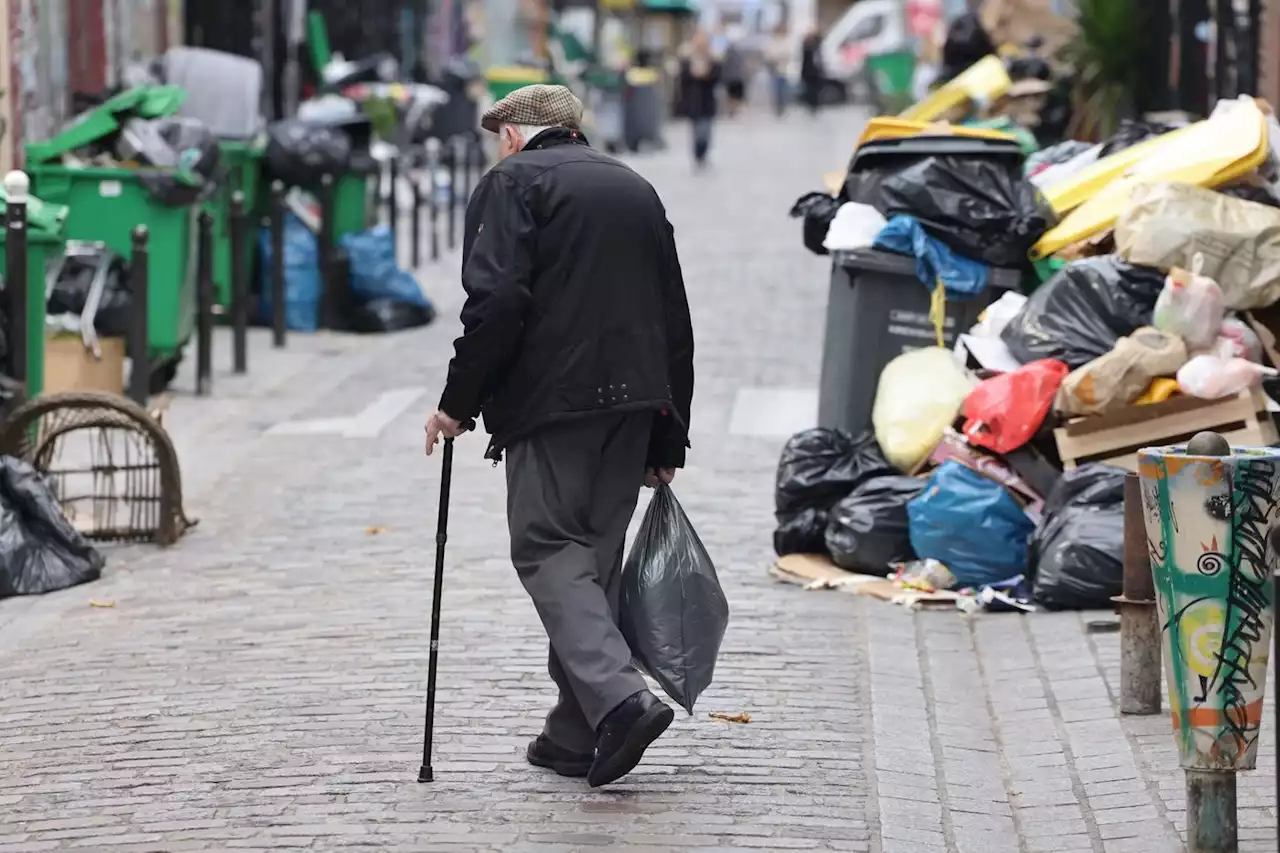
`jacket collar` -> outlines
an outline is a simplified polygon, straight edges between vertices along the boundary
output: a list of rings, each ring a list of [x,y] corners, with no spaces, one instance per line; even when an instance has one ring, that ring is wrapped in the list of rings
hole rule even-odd
[[[580,130],[558,127],[545,130],[535,136],[527,142],[525,148],[531,150],[539,150],[564,145],[585,145],[589,146],[589,142]]]

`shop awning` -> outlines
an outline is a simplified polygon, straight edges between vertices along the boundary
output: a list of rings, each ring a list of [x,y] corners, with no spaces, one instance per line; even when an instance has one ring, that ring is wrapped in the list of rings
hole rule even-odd
[[[641,0],[641,6],[644,11],[649,13],[680,14],[696,15],[700,13],[698,5],[690,0]]]

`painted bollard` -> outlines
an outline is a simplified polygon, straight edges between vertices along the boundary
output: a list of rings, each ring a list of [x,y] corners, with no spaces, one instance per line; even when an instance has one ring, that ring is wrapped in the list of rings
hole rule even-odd
[[[1276,560],[1274,538],[1280,523],[1280,450],[1269,448],[1230,448],[1219,435],[1201,434],[1185,447],[1152,448],[1141,451],[1139,469],[1144,517],[1162,636],[1164,662],[1175,737],[1187,779],[1188,807],[1188,849],[1194,853],[1236,851],[1235,772],[1256,768],[1273,619],[1272,573]]]

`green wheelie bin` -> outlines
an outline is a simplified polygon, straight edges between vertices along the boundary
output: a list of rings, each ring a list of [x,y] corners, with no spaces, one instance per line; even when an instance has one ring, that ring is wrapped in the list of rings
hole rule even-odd
[[[61,264],[66,248],[66,221],[68,209],[60,205],[46,203],[33,196],[29,196],[27,206],[27,253],[26,346],[27,398],[33,398],[44,392],[45,320],[49,278]],[[4,238],[0,238],[0,276],[6,268],[8,253]],[[0,210],[7,204],[7,192],[0,185]]]

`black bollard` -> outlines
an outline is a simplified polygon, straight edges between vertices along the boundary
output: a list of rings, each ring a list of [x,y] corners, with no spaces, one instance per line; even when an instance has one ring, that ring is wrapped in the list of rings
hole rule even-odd
[[[15,171],[9,173],[3,182],[7,197],[5,246],[6,250],[5,283],[5,304],[8,311],[9,325],[7,331],[9,347],[9,371],[12,379],[21,386],[24,399],[28,396],[28,328],[28,246],[27,215],[30,181],[25,172]]]
[[[321,178],[320,200],[320,231],[317,238],[318,260],[321,292],[319,296],[320,321],[318,325],[320,329],[332,329],[335,325],[334,307],[335,289],[332,285],[333,250],[334,246],[333,236],[334,176],[326,172]]]
[[[150,388],[149,328],[148,306],[149,270],[148,229],[143,224],[133,228],[130,266],[131,320],[128,341],[128,353],[131,363],[128,396],[140,406],[146,408]]]
[[[448,210],[447,232],[448,248],[452,251],[456,245],[457,191],[457,154],[456,137],[451,137],[446,148],[448,171],[448,198],[447,202]]]
[[[410,172],[411,204],[411,256],[412,266],[415,271],[421,265],[421,208],[422,200],[421,195],[420,176]]]
[[[277,180],[272,184],[271,193],[270,235],[272,255],[271,284],[273,347],[282,349],[286,343],[287,324],[284,249],[284,227],[286,214],[285,189],[283,182]]]
[[[232,195],[230,216],[231,260],[231,306],[233,333],[233,372],[237,374],[247,374],[247,339],[249,288],[247,264],[247,218],[244,193],[237,189]]]
[[[439,214],[437,175],[439,163],[439,151],[433,155],[429,155],[428,164],[429,183],[428,188],[431,260],[435,262],[439,260],[440,251],[438,218]]]
[[[214,290],[212,278],[212,216],[207,212],[201,212],[198,219],[197,304],[197,335],[196,390],[197,396],[208,396],[212,390],[212,351]]]
[[[473,147],[471,134],[463,136],[462,143],[463,160],[462,167],[462,191],[460,200],[464,210],[470,199],[472,188]]]
[[[398,262],[399,252],[398,186],[399,166],[399,154],[392,154],[389,164],[389,182],[387,202],[387,209],[388,223],[391,233],[393,252]]]

